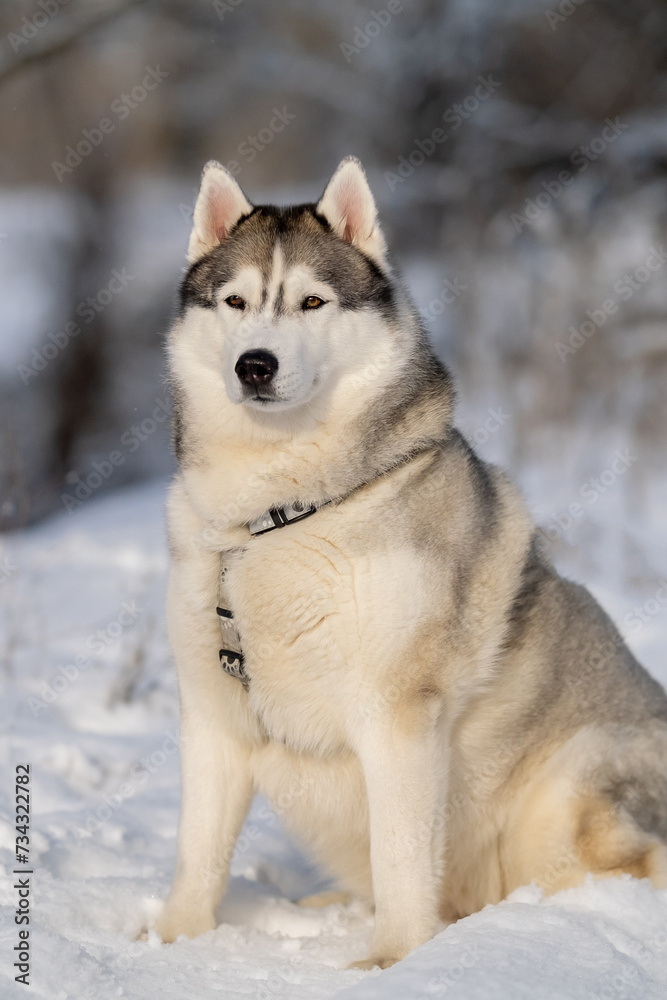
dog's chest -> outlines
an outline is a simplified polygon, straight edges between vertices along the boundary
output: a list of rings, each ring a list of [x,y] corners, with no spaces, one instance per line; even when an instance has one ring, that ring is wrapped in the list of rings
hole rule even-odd
[[[346,542],[345,538],[297,525],[258,539],[230,561],[226,581],[244,652],[250,707],[259,717],[270,738],[309,753],[330,753],[349,745],[366,706],[376,700],[394,671],[399,670],[422,610],[420,572],[415,558],[401,551],[386,552],[359,544],[358,537]]]

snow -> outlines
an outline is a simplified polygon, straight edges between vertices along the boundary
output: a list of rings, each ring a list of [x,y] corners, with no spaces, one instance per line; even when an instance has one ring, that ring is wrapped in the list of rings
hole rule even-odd
[[[159,482],[89,499],[70,515],[62,514],[23,533],[6,536],[0,546],[0,617],[4,658],[0,712],[0,858],[4,876],[0,890],[0,995],[8,1000],[26,996],[51,1000],[210,998],[401,1000],[434,998],[564,1000],[649,1000],[667,997],[667,893],[630,877],[596,882],[546,898],[534,887],[522,887],[504,902],[456,923],[396,966],[381,973],[345,970],[369,948],[373,919],[357,904],[306,910],[292,902],[327,885],[281,828],[279,818],[263,800],[256,801],[236,849],[230,890],[219,911],[219,927],[195,940],[163,946],[152,931],[146,941],[134,940],[145,922],[156,916],[173,874],[179,799],[177,690],[166,639],[163,607],[167,560],[162,513],[165,483]],[[13,981],[13,949],[18,940],[14,917],[14,768],[20,762],[30,762],[32,817],[31,981],[29,991]],[[652,671],[664,679],[664,611],[662,607],[635,636],[635,647]],[[602,569],[594,588],[617,618],[633,605],[633,595],[614,592]],[[648,551],[650,538],[638,540]]]

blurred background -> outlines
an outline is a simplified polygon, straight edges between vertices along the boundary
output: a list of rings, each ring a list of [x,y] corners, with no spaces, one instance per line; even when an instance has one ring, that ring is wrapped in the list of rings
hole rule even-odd
[[[459,424],[484,456],[505,465],[522,487],[555,557],[563,568],[615,595],[621,623],[638,600],[653,627],[666,609],[656,594],[667,568],[665,437],[667,414],[667,5],[659,0],[507,0],[379,0],[375,3],[248,0],[5,0],[0,9],[0,512],[4,529],[23,528],[58,510],[76,518],[87,498],[172,470],[162,347],[183,265],[200,170],[209,157],[227,164],[253,201],[315,200],[342,156],[356,153],[367,169],[394,256],[406,276],[438,352],[454,370],[459,386]]]
[[[181,278],[201,168],[212,157],[229,166],[252,201],[314,201],[343,156],[355,153],[367,169],[393,256],[410,286],[436,350],[452,369],[459,389],[458,424],[482,456],[504,466],[523,491],[549,553],[561,570],[591,588],[643,664],[667,686],[667,4],[661,0],[309,0],[1,0],[0,22],[0,767],[30,761],[34,808],[30,858],[42,878],[36,920],[35,987],[40,996],[148,995],[220,996],[220,967],[243,980],[237,995],[257,995],[258,965],[292,997],[315,938],[282,939],[285,902],[325,887],[280,829],[280,814],[258,799],[232,861],[232,925],[206,951],[145,949],[131,940],[168,891],[174,864],[178,803],[178,691],[167,640],[164,595],[168,566],[162,507],[172,464],[164,344]],[[15,798],[9,782],[0,783],[0,863],[13,869]],[[335,947],[354,949],[343,962],[327,951],[327,968],[357,958],[356,924],[335,924]],[[502,981],[524,983],[524,962],[509,958]],[[641,951],[661,962],[659,922]]]

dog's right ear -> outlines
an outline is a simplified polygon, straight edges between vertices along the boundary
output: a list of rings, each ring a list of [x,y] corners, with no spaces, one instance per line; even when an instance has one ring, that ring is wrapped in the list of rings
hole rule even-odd
[[[227,238],[231,230],[241,217],[252,212],[253,206],[249,203],[240,187],[230,172],[216,160],[211,160],[204,167],[200,189],[194,209],[193,227],[190,237],[187,256],[189,263],[193,263]]]

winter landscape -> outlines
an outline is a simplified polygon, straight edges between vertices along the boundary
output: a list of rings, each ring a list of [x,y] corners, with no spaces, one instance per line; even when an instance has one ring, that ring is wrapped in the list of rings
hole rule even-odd
[[[321,877],[281,829],[279,809],[257,800],[237,846],[230,892],[219,911],[220,927],[197,939],[163,946],[153,932],[146,943],[134,938],[168,892],[174,861],[179,798],[177,693],[166,642],[163,602],[167,560],[161,516],[166,484],[161,481],[112,493],[4,541],[3,630],[8,665],[2,682],[2,879],[2,997],[36,996],[51,1000],[197,998],[385,998],[391,1000],[438,997],[567,1000],[663,998],[667,990],[667,894],[629,877],[590,884],[545,899],[534,886],[519,890],[508,900],[455,924],[397,966],[380,974],[343,970],[369,946],[372,920],[353,904],[309,911],[292,902],[323,887]],[[20,762],[30,762],[32,814],[31,840],[30,989],[15,983],[9,957],[17,943],[15,880],[14,768]],[[664,622],[649,601],[638,605],[617,594],[616,619],[637,605],[647,620],[628,637],[635,651],[665,683]],[[601,580],[595,591],[609,607],[610,597]]]
[[[8,3],[0,14],[0,376],[0,650],[0,863],[0,996],[69,1000],[380,998],[384,1000],[662,1000],[667,994],[667,893],[627,876],[544,897],[534,885],[443,930],[435,939],[384,973],[345,970],[368,949],[373,918],[356,904],[304,909],[295,902],[327,884],[281,825],[280,806],[257,800],[239,841],[216,931],[166,946],[149,930],[173,876],[179,804],[178,695],[167,639],[164,600],[168,567],[163,510],[172,461],[168,444],[171,403],[164,380],[163,339],[182,269],[200,168],[210,156],[241,166],[240,183],[255,200],[314,200],[341,156],[353,152],[365,162],[389,240],[435,345],[458,379],[458,424],[483,457],[502,464],[522,488],[548,551],[562,572],[591,588],[642,663],[667,685],[667,344],[666,13],[656,0],[627,5],[516,0],[506,5],[420,0],[392,5],[246,2],[39,2]],[[30,797],[29,850],[16,859],[16,767],[28,764]],[[28,940],[29,981],[19,981]]]

